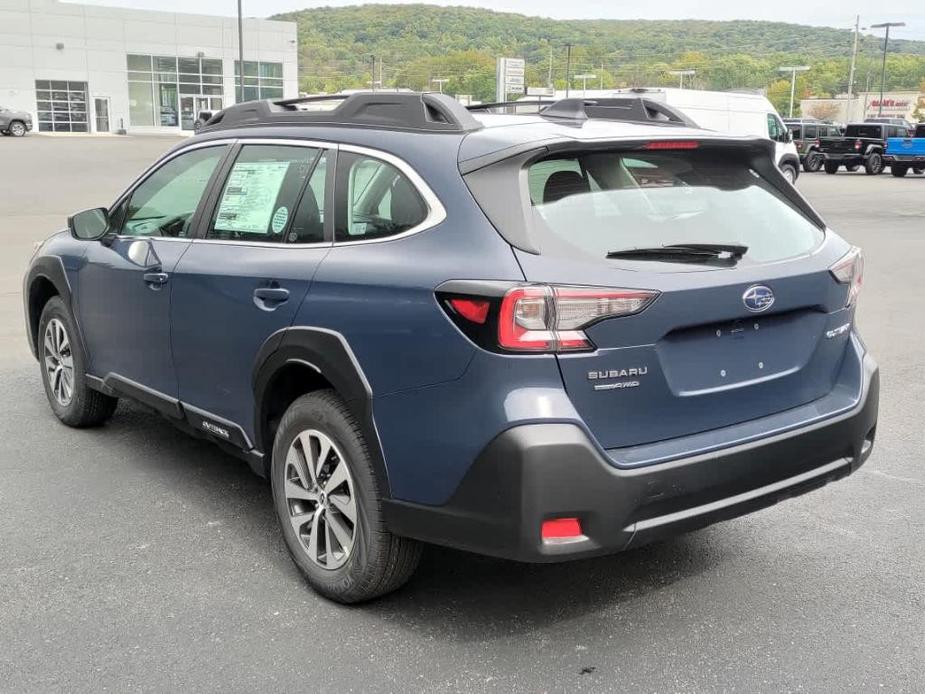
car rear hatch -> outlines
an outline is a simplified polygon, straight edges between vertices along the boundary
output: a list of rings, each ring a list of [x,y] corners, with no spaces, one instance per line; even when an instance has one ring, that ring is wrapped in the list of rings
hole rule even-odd
[[[681,140],[622,144],[520,157],[524,227],[518,231],[489,198],[505,195],[499,176],[474,173],[466,178],[477,199],[512,245],[528,284],[550,288],[550,313],[568,317],[589,307],[568,302],[578,286],[596,301],[580,331],[570,330],[554,345],[564,384],[577,411],[603,448],[623,448],[685,436],[771,415],[818,400],[834,389],[848,341],[853,312],[847,297],[859,280],[860,256],[835,235],[826,234],[821,221],[795,190],[780,177],[764,144]],[[733,251],[709,250],[687,244],[719,244]],[[501,315],[503,340],[505,315],[518,317],[517,307]],[[685,245],[666,256],[664,245]],[[832,267],[847,263],[835,276]]]

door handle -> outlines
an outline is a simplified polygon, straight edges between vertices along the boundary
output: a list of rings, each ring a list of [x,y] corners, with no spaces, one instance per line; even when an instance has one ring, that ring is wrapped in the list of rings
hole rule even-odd
[[[158,289],[168,281],[169,277],[168,273],[162,272],[146,272],[143,276],[144,281],[153,289]]]
[[[279,287],[262,287],[254,290],[253,294],[255,303],[260,308],[267,310],[273,310],[287,301],[289,297],[289,290]]]

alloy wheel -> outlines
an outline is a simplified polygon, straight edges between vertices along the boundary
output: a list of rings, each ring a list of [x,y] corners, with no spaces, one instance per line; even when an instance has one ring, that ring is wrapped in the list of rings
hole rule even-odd
[[[318,430],[305,430],[295,437],[287,453],[284,475],[284,491],[291,525],[302,548],[312,562],[325,569],[332,570],[343,566],[351,555],[358,534],[357,505],[352,476],[342,452],[330,437]]]
[[[52,318],[45,327],[43,358],[46,373],[47,381],[56,401],[63,407],[67,407],[73,398],[74,386],[74,362],[68,335],[64,324],[57,318]]]
[[[9,129],[11,134],[15,137],[22,137],[25,133],[25,126],[18,122],[16,122],[11,125]]]

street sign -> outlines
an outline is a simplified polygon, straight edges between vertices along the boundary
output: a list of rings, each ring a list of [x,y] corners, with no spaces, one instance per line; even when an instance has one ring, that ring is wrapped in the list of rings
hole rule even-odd
[[[516,58],[498,58],[496,72],[496,93],[497,101],[501,102],[507,100],[508,95],[513,94],[523,94],[525,90],[525,60]]]
[[[555,89],[551,87],[527,87],[526,92],[526,96],[543,97],[555,97]]]

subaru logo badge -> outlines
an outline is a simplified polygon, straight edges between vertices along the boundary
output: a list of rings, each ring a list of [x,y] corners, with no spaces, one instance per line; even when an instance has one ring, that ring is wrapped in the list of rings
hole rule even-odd
[[[747,289],[742,297],[743,302],[746,308],[752,312],[762,312],[768,309],[773,305],[775,298],[771,289],[763,285],[756,285]]]

